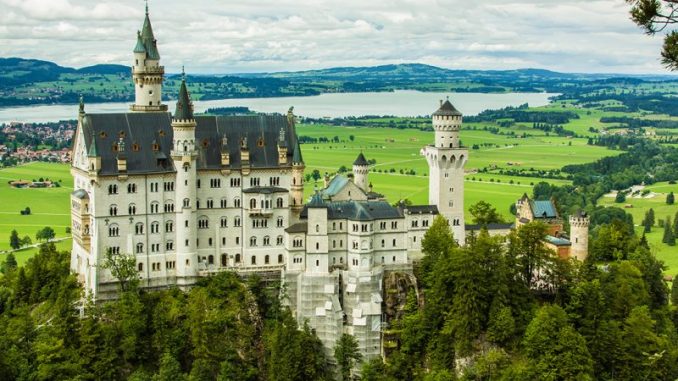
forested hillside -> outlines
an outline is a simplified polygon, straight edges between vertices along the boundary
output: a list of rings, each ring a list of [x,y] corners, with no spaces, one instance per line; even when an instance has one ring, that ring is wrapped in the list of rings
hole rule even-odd
[[[662,277],[663,264],[655,259],[641,238],[627,232],[628,256],[608,259],[605,264],[559,259],[540,243],[547,230],[539,223],[528,224],[504,239],[490,237],[483,231],[462,248],[455,245],[445,219],[437,218],[423,241],[425,256],[417,271],[420,291],[409,290],[403,316],[387,327],[389,355],[385,362],[378,360],[359,362],[363,380],[594,380],[674,380],[678,375],[678,281],[674,280],[672,293]],[[3,265],[0,281],[0,375],[7,380],[121,380],[331,380],[342,370],[331,366],[318,339],[308,328],[299,329],[287,309],[280,307],[277,288],[267,288],[257,277],[244,281],[229,272],[203,280],[189,292],[170,290],[147,293],[136,288],[134,277],[124,277],[125,271],[115,272],[124,281],[119,300],[97,305],[86,303],[80,311],[81,290],[69,269],[69,255],[47,244],[22,268],[9,258]],[[606,253],[615,250],[614,241],[593,241],[593,245]],[[618,234],[616,222],[602,224],[613,234]],[[350,345],[335,353],[339,356],[350,356]]]

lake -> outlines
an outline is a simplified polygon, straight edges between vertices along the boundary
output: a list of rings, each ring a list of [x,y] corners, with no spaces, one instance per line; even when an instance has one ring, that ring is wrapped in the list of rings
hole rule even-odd
[[[315,118],[375,115],[412,116],[429,115],[437,109],[440,100],[449,96],[451,102],[465,115],[475,115],[487,109],[495,109],[510,106],[516,106],[526,103],[533,107],[547,105],[550,97],[557,95],[548,93],[514,93],[496,94],[474,93],[442,93],[403,90],[392,92],[342,93],[305,97],[247,98],[203,101],[196,101],[194,105],[196,112],[203,112],[209,108],[220,107],[245,106],[255,111],[269,113],[286,113],[290,106],[294,106],[296,115]],[[78,105],[50,105],[48,106],[36,106],[16,107],[0,109],[0,124],[16,121],[27,122],[47,122],[77,118]],[[85,108],[88,113],[101,113],[124,112],[128,110],[129,103],[86,103]],[[169,108],[173,111],[175,102],[168,101]]]

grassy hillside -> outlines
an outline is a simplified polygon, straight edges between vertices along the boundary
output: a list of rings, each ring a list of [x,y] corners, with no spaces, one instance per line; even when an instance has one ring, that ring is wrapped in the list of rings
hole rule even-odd
[[[33,163],[13,168],[0,169],[0,225],[0,252],[10,249],[9,244],[11,230],[16,229],[20,237],[27,235],[35,242],[35,234],[39,229],[49,226],[55,230],[57,239],[68,238],[65,229],[70,226],[70,210],[69,206],[70,194],[74,188],[69,166],[61,164]],[[61,180],[62,185],[60,188],[26,189],[18,189],[10,187],[6,182],[21,179],[28,180],[39,179],[40,177]],[[38,250],[34,248],[16,252],[17,259],[21,264]],[[58,248],[70,249],[71,241],[67,239],[59,242]],[[32,214],[28,216],[21,216],[19,210],[30,206]]]

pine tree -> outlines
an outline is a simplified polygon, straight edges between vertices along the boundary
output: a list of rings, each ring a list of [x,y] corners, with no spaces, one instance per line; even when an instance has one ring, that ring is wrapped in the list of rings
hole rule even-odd
[[[16,230],[12,230],[10,237],[10,247],[15,250],[18,250],[21,246],[21,244],[19,236],[17,231]]]
[[[678,274],[676,274],[673,278],[672,284],[671,295],[671,302],[674,306],[678,306]]]
[[[347,334],[342,334],[334,349],[334,355],[340,370],[342,380],[347,381],[351,379],[351,370],[354,366],[354,365],[362,360],[362,355],[359,349],[358,343],[354,336]]]
[[[4,262],[1,267],[0,272],[4,274],[17,268],[18,265],[15,257],[13,253],[9,253],[6,257]]]
[[[664,233],[663,237],[662,242],[667,244],[670,246],[674,246],[675,244],[675,237],[673,233],[673,227],[671,223],[670,216],[666,218],[666,220],[664,224]]]
[[[666,204],[671,205],[673,205],[675,201],[675,197],[673,192],[671,192],[667,195],[666,200]]]

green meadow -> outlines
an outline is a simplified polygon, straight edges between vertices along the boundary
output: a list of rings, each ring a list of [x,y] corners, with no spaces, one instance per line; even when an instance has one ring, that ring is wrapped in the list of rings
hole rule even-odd
[[[69,166],[61,164],[40,163],[36,162],[16,167],[0,169],[0,252],[10,249],[9,240],[11,231],[16,229],[20,237],[29,236],[35,244],[35,233],[40,229],[50,225],[55,231],[57,239],[67,238],[66,229],[70,224],[69,196],[73,189],[73,183]],[[61,182],[62,186],[58,188],[49,188],[35,189],[31,188],[19,189],[10,187],[8,182],[14,180],[36,180],[42,177]],[[29,248],[15,253],[18,261],[22,263],[36,252],[38,248]],[[61,249],[70,250],[70,238],[59,242],[57,246]],[[20,210],[30,206],[31,215],[25,216],[20,214]]]
[[[376,160],[369,175],[375,191],[383,194],[392,202],[402,199],[409,199],[415,204],[428,202],[428,167],[426,161],[420,154],[421,149],[433,141],[433,133],[414,129],[372,128],[358,128],[303,124],[297,127],[298,135],[316,138],[325,137],[331,140],[336,136],[340,143],[314,143],[301,145],[308,174],[316,169],[321,173],[336,173],[342,165],[350,170],[357,155],[362,151],[368,160]],[[524,193],[531,193],[532,185],[540,181],[547,181],[554,184],[570,184],[568,180],[502,175],[497,172],[501,169],[530,169],[545,170],[558,169],[565,165],[591,162],[605,156],[616,155],[620,151],[612,151],[605,148],[586,145],[586,139],[539,135],[523,138],[492,134],[486,130],[462,130],[461,138],[465,146],[479,145],[480,149],[469,149],[469,160],[466,166],[465,203],[467,207],[480,200],[492,203],[507,219],[512,218],[508,207]],[[306,185],[306,193],[309,197],[316,184],[312,181]],[[486,173],[473,173],[473,171],[493,167]],[[401,174],[401,170],[405,172],[414,171],[414,175]],[[485,143],[492,143],[490,147],[484,146]],[[322,178],[317,185],[322,187]]]

